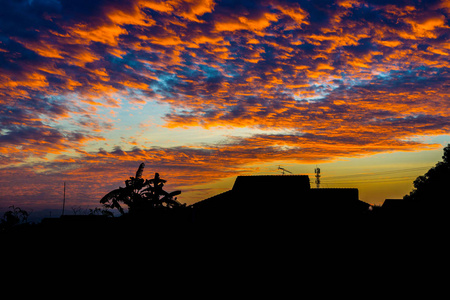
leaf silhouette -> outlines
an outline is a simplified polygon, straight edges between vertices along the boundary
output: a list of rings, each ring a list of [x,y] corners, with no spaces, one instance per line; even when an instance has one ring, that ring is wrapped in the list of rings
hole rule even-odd
[[[142,177],[143,172],[145,165],[144,163],[141,163],[136,173],[136,174],[135,178],[137,179],[141,179]]]
[[[154,179],[146,180],[142,178],[145,163],[141,163],[136,173],[136,177],[131,177],[125,181],[126,188],[120,187],[106,194],[100,201],[106,208],[117,208],[124,215],[124,211],[119,202],[121,202],[129,207],[129,213],[137,213],[141,214],[149,209],[160,208],[169,208],[182,207],[186,206],[178,202],[174,196],[181,194],[181,191],[176,191],[169,193],[163,189],[164,185],[167,181],[159,177],[159,173],[155,173]]]
[[[114,190],[105,195],[100,201],[101,204],[108,208],[117,208],[122,215],[124,212],[122,207],[120,206],[119,202],[123,197],[125,188],[120,188],[115,190]]]

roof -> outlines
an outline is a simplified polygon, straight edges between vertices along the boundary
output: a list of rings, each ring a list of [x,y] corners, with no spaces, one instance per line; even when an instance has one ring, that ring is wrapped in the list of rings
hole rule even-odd
[[[398,209],[403,208],[406,202],[402,199],[385,199],[384,204],[383,202],[382,208],[387,209]]]
[[[192,204],[194,218],[202,222],[220,222],[234,220],[258,220],[263,221],[288,218],[306,218],[314,215],[322,217],[327,216],[346,216],[363,212],[368,209],[369,204],[359,200],[358,189],[354,188],[345,188],[335,189],[331,188],[321,189],[311,189],[308,175],[254,175],[252,176],[237,176],[232,189],[199,202]]]
[[[243,192],[265,190],[271,190],[288,191],[290,192],[302,190],[309,190],[310,188],[309,178],[308,175],[254,175],[252,176],[238,176],[233,186],[232,190],[236,192]]]
[[[230,190],[213,196],[195,203],[189,206],[196,207],[207,205],[226,205],[229,200],[230,202],[230,200],[232,196],[232,190]]]
[[[310,195],[314,197],[322,197],[340,199],[345,198],[355,200],[359,200],[359,190],[356,188],[314,188],[310,190]]]
[[[236,179],[232,189],[222,193],[203,200],[193,204],[191,206],[199,209],[204,208],[215,209],[237,205],[242,209],[245,207],[254,207],[255,202],[252,201],[256,200],[259,205],[263,205],[280,197],[290,197],[297,195],[306,195],[310,189],[309,178],[307,175],[253,175],[251,176],[238,176]]]

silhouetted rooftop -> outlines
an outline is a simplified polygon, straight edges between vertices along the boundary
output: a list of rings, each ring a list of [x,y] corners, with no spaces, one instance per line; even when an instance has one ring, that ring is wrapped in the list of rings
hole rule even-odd
[[[337,188],[311,189],[308,175],[254,175],[252,176],[238,176],[231,190],[217,195],[191,205],[193,209],[193,218],[201,222],[234,222],[240,220],[246,222],[272,222],[286,220],[304,220],[316,217],[325,218],[336,218],[359,214],[367,210],[370,205],[359,200],[358,188]]]
[[[387,209],[396,209],[403,208],[406,202],[402,199],[385,199],[384,204],[383,202],[382,208]]]
[[[238,176],[233,186],[232,190],[236,192],[244,192],[251,191],[268,190],[266,189],[283,191],[306,190],[310,189],[309,177],[306,175],[254,175],[250,176]]]

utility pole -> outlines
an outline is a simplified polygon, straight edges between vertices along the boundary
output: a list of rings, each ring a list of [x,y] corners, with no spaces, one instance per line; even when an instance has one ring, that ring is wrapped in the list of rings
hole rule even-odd
[[[66,184],[64,181],[64,186],[63,201],[62,216],[64,215],[65,209],[65,194],[66,188]]]

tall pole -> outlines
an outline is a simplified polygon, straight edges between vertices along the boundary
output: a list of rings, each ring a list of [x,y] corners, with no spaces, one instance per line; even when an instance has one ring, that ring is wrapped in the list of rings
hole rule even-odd
[[[62,215],[64,215],[65,205],[65,196],[66,184],[64,181],[64,187],[63,200],[63,204]]]

